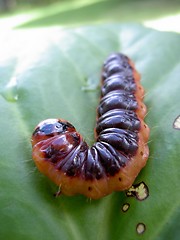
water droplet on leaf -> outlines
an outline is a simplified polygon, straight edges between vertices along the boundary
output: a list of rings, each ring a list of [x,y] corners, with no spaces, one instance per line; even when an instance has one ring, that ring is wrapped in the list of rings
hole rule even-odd
[[[17,82],[17,78],[15,77],[13,77],[3,89],[2,88],[1,94],[7,101],[12,102],[16,102],[18,99]]]

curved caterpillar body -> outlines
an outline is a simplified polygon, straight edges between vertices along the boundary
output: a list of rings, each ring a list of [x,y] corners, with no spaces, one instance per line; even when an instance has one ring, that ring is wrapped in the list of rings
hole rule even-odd
[[[119,191],[127,189],[131,186],[141,169],[145,166],[149,153],[147,143],[149,136],[149,129],[143,120],[147,111],[143,102],[144,90],[140,83],[140,77],[135,69],[131,60],[123,54],[118,53],[110,55],[104,64],[102,74],[101,100],[97,110],[97,122],[95,130],[96,141],[90,148],[82,137],[70,123],[61,119],[48,119],[39,123],[32,135],[33,158],[39,170],[59,186],[61,193],[66,195],[83,194],[88,197],[93,199],[97,199],[107,195],[114,191]]]

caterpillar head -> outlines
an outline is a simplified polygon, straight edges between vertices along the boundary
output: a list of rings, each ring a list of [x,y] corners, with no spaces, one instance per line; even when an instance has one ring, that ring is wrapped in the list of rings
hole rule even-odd
[[[35,129],[32,135],[33,158],[35,161],[40,161],[47,160],[52,163],[54,163],[62,159],[66,156],[80,143],[81,139],[81,138],[80,134],[76,132],[76,130],[73,125],[66,121],[61,119],[48,119],[39,123]]]

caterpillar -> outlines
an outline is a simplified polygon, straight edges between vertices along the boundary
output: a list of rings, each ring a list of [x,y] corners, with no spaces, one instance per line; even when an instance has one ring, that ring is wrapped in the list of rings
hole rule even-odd
[[[39,123],[32,134],[32,157],[38,169],[56,184],[60,187],[60,192],[65,195],[71,196],[77,194],[82,194],[92,199],[98,199],[107,195],[115,191],[122,191],[128,189],[133,183],[140,171],[145,166],[149,153],[149,149],[147,144],[150,130],[144,121],[147,109],[143,102],[144,94],[144,90],[140,83],[140,75],[136,70],[132,61],[126,55],[119,53],[112,53],[104,63],[102,70],[101,83],[101,97],[99,105],[97,108],[97,120],[95,128],[95,134],[96,142],[91,146],[88,145],[72,124],[62,119],[48,119]]]

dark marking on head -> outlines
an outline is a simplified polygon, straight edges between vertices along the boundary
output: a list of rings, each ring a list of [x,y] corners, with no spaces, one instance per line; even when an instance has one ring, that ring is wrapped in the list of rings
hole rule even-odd
[[[33,133],[32,136],[34,136],[40,131],[40,127],[36,127],[36,128]]]
[[[46,121],[42,121],[37,127],[33,133],[33,136],[41,135],[53,137],[53,136],[58,135],[62,133],[64,133],[68,131],[75,131],[75,129],[73,125],[72,125],[68,122],[64,121],[60,119],[47,119]]]
[[[79,143],[80,139],[80,138],[79,134],[75,133],[71,133],[71,135],[74,141],[74,143]]]

